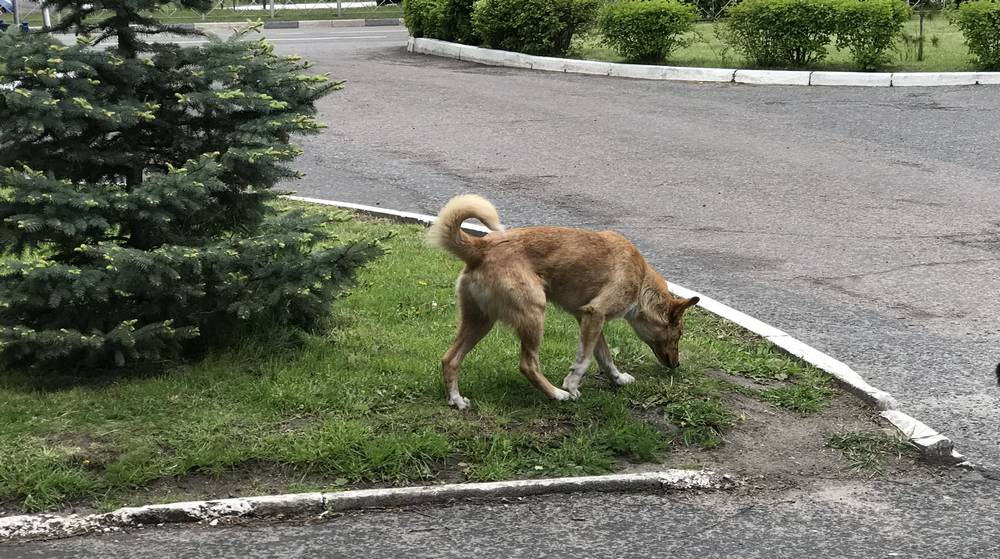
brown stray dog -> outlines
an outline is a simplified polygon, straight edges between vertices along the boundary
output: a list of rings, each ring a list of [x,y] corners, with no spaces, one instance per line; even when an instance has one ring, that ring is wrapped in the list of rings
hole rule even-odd
[[[534,386],[556,401],[579,398],[579,385],[593,355],[601,371],[617,385],[633,383],[634,377],[618,370],[602,333],[604,323],[623,316],[665,367],[675,367],[679,364],[678,344],[683,328],[683,312],[698,302],[698,297],[686,299],[672,297],[665,280],[648,265],[635,246],[618,233],[559,227],[531,227],[504,231],[494,205],[479,196],[467,195],[452,198],[440,212],[427,237],[430,243],[459,257],[466,265],[456,284],[460,323],[455,340],[441,360],[449,405],[465,410],[471,403],[459,394],[458,372],[463,359],[499,320],[512,326],[521,341],[520,370]],[[541,374],[538,352],[542,340],[545,306],[548,300],[577,317],[581,331],[577,357],[559,390]],[[480,238],[472,237],[460,229],[464,220],[475,217],[494,232]]]

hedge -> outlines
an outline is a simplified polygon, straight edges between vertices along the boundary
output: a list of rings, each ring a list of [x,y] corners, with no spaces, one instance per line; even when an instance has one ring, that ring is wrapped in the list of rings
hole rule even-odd
[[[441,39],[444,35],[443,30],[444,0],[404,0],[403,5],[404,22],[411,36],[418,38],[430,38]]]
[[[596,19],[602,0],[476,0],[472,15],[473,28],[485,47],[538,55],[564,56],[568,51],[574,34],[589,27]]]
[[[889,51],[913,12],[903,0],[834,0],[835,14],[835,27],[838,48],[847,49],[850,53],[857,68],[866,71],[878,69],[890,60]]]
[[[977,65],[986,70],[1000,70],[1000,1],[990,0],[978,0],[970,2],[963,2],[951,15],[952,22],[963,32],[967,45],[975,60]]]
[[[821,60],[827,53],[826,49],[835,30],[835,11],[831,0],[745,0],[726,9],[727,19],[718,25],[718,33],[721,39],[740,53],[754,65],[763,67],[786,66],[800,67]]]
[[[606,44],[614,49],[627,59],[648,63],[663,62],[675,48],[683,44],[682,35],[690,31],[698,17],[698,11],[693,5],[674,0],[625,0],[606,5],[600,14],[599,25]]]

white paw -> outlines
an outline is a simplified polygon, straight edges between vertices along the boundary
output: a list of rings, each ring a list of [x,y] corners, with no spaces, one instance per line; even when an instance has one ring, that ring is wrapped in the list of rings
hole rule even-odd
[[[468,399],[458,395],[449,397],[448,404],[455,407],[459,410],[463,410],[468,409],[472,402]]]
[[[616,385],[621,386],[627,385],[635,382],[635,378],[631,375],[626,373],[619,373],[613,380]]]
[[[555,400],[559,401],[574,400],[578,399],[580,395],[579,390],[570,391],[562,390],[557,388],[553,397]]]

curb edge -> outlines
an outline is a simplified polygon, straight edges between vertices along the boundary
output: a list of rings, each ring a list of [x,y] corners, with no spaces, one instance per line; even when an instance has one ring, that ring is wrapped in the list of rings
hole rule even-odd
[[[917,86],[924,87],[947,87],[1000,84],[1000,72],[971,71],[957,72],[915,72],[875,73],[798,70],[769,70],[643,65],[545,57],[477,47],[433,39],[417,38],[409,36],[406,47],[408,52],[454,59],[486,65],[545,71],[598,75],[646,80],[700,82],[728,82],[752,85],[889,87]],[[728,73],[730,79],[720,79]]]
[[[221,520],[249,519],[349,511],[354,510],[445,503],[463,499],[490,499],[517,498],[546,494],[590,492],[633,492],[731,489],[744,483],[732,476],[705,470],[681,470],[671,469],[658,472],[463,484],[377,489],[275,495],[202,501],[194,501],[121,508],[108,513],[81,516],[40,514],[0,517],[0,540],[19,541],[68,537],[93,533],[105,533],[153,525],[204,522],[214,527]]]

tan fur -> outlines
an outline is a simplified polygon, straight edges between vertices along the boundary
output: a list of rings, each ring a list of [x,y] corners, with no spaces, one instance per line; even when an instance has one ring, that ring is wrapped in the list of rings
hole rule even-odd
[[[679,362],[677,346],[682,331],[684,310],[697,303],[699,299],[676,299],[669,293],[666,281],[648,265],[636,248],[619,233],[557,227],[533,227],[502,231],[496,209],[486,200],[473,194],[453,198],[442,210],[428,234],[429,242],[459,257],[467,264],[456,284],[460,321],[456,339],[441,361],[449,403],[463,409],[470,403],[458,393],[458,370],[466,354],[487,334],[498,319],[512,326],[521,341],[520,369],[531,383],[551,398],[561,400],[579,397],[579,384],[592,356],[596,358],[600,369],[619,385],[632,382],[632,376],[617,371],[602,333],[604,323],[623,316],[664,365],[675,367]],[[577,357],[560,391],[541,374],[538,358],[546,301],[550,301],[578,318],[581,334]],[[475,217],[495,231],[479,239],[461,231],[463,220]]]

